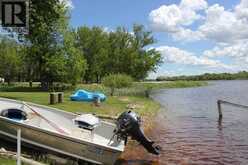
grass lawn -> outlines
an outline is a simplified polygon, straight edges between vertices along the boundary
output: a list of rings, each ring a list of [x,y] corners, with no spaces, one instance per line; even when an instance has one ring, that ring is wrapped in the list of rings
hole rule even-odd
[[[17,161],[13,159],[9,158],[5,158],[0,156],[0,165],[16,165],[17,163]],[[23,165],[27,165],[27,164],[22,162],[21,164]]]
[[[109,115],[114,116],[124,111],[127,105],[130,104],[135,104],[137,108],[136,111],[141,114],[146,114],[150,112],[153,113],[158,109],[159,109],[159,105],[155,102],[150,99],[143,97],[120,96],[112,97],[108,97],[106,101],[102,103],[100,107],[97,107],[87,102],[76,102],[70,101],[69,97],[71,93],[70,92],[66,92],[64,98],[64,103],[60,104],[53,105],[49,105],[49,93],[47,92],[0,92],[0,97],[3,97],[17,100],[21,100],[35,103],[49,106],[61,109],[67,111],[76,113],[77,112],[86,112],[105,115]]]
[[[206,82],[186,81],[178,81],[174,82],[152,83],[135,83],[132,87],[124,89],[117,90],[115,94],[118,96],[108,97],[106,101],[102,103],[100,107],[96,107],[91,104],[93,103],[81,102],[74,102],[70,101],[69,96],[74,92],[71,90],[65,91],[64,96],[64,103],[60,104],[53,105],[49,105],[49,92],[37,92],[34,90],[28,90],[27,83],[18,84],[12,87],[7,87],[7,92],[4,90],[6,87],[0,87],[0,97],[3,97],[13,99],[26,101],[49,106],[61,109],[67,111],[76,113],[77,112],[95,113],[95,114],[115,116],[119,114],[125,110],[127,106],[131,105],[131,106],[135,107],[135,111],[141,115],[145,115],[150,116],[156,113],[159,109],[159,104],[154,101],[150,99],[145,97],[145,91],[148,89],[171,88],[175,88],[190,87],[206,85]],[[77,86],[77,89],[86,89],[92,91],[100,91],[108,94],[109,90],[103,86],[98,84],[81,84]],[[18,91],[25,90],[22,92],[15,92],[15,87]],[[8,92],[12,90],[13,92]]]
[[[0,164],[3,165],[16,165],[16,161],[14,160],[4,158],[0,157]]]

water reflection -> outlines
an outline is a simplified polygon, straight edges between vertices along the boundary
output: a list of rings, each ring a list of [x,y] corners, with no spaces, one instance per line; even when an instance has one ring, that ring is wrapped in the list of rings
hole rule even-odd
[[[136,159],[130,160],[121,159],[117,161],[116,164],[127,165],[159,165],[159,162],[158,161],[150,160],[139,160],[141,159],[134,160]]]

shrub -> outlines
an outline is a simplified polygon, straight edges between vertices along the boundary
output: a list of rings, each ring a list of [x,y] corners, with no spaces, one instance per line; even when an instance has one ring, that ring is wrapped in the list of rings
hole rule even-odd
[[[113,96],[114,94],[115,89],[117,89],[129,87],[131,86],[133,81],[132,79],[133,78],[129,76],[124,74],[110,74],[112,75],[106,76],[103,80],[103,85],[110,88],[111,90],[110,95]]]

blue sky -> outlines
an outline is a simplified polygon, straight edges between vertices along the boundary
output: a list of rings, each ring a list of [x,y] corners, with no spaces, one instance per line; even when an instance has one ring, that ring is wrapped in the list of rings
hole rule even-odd
[[[248,70],[248,46],[247,42],[248,38],[248,0],[218,0],[210,0],[208,1],[202,0],[115,0],[72,0],[71,19],[70,23],[74,27],[85,25],[90,26],[102,26],[103,28],[114,29],[118,26],[124,26],[131,30],[133,23],[143,24],[147,29],[152,31],[158,42],[151,46],[160,51],[164,59],[163,63],[156,73],[151,73],[149,77],[155,77],[163,75],[168,76],[187,74],[185,75],[198,74],[209,72],[237,72],[243,70]]]

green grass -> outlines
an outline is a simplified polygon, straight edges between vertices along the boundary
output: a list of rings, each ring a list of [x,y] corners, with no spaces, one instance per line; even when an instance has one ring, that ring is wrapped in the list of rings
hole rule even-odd
[[[137,83],[136,86],[142,86],[146,88],[158,89],[165,88],[184,88],[193,87],[204,86],[208,84],[206,81],[164,81],[166,82],[161,82],[153,83],[149,82],[145,83],[147,82],[141,83]]]
[[[126,110],[126,107],[130,105],[135,106],[135,111],[141,115],[151,115],[156,114],[160,107],[158,103],[150,99],[145,97],[146,90],[154,89],[167,88],[173,88],[192,87],[206,85],[206,82],[184,81],[175,82],[153,83],[134,83],[132,87],[128,88],[122,89],[117,90],[114,97],[108,97],[106,101],[102,103],[100,107],[97,107],[91,104],[93,103],[81,102],[74,102],[70,101],[69,97],[73,92],[73,90],[65,91],[64,96],[64,103],[60,104],[53,105],[49,105],[49,92],[38,92],[32,89],[29,92],[28,83],[24,83],[13,85],[11,89],[11,87],[7,87],[8,90],[6,92],[5,87],[0,88],[0,97],[3,97],[17,100],[21,100],[49,106],[61,109],[67,111],[75,113],[80,112],[89,113],[93,113],[101,115],[106,115],[115,116]],[[109,94],[109,89],[99,84],[81,84],[77,86],[77,89],[84,89],[92,91],[100,91]],[[10,91],[14,91],[15,88],[26,90],[28,92],[8,92]],[[35,90],[38,86],[34,86]]]
[[[135,104],[137,108],[134,110],[138,112],[138,113],[142,115],[157,112],[155,111],[159,109],[159,104],[155,102],[150,99],[142,97],[133,97],[129,96],[129,97],[124,96],[112,97],[108,97],[106,101],[102,103],[100,107],[97,107],[87,102],[74,102],[70,101],[69,97],[71,93],[70,92],[66,92],[64,98],[64,103],[53,105],[49,105],[49,93],[47,92],[0,92],[0,97],[3,97],[17,100],[21,100],[35,103],[49,106],[61,109],[67,111],[76,113],[77,112],[96,113],[94,114],[108,115],[115,116],[124,111],[128,104]]]
[[[16,165],[16,161],[14,160],[9,159],[0,157],[0,164],[3,165]]]
[[[182,88],[195,87],[207,85],[207,82],[201,81],[172,81],[168,82],[154,82],[156,83],[148,82],[139,82],[133,83],[132,87],[120,89],[118,89],[115,91],[115,95],[120,96],[142,96],[142,97],[146,96],[146,91],[149,90],[155,89],[170,88]],[[85,89],[93,91],[100,91],[109,94],[110,92],[110,90],[102,85],[96,84],[81,84],[77,86],[77,89]]]
[[[16,165],[17,161],[13,159],[2,156],[0,156],[0,165]],[[22,165],[27,165],[27,164],[22,162]]]

